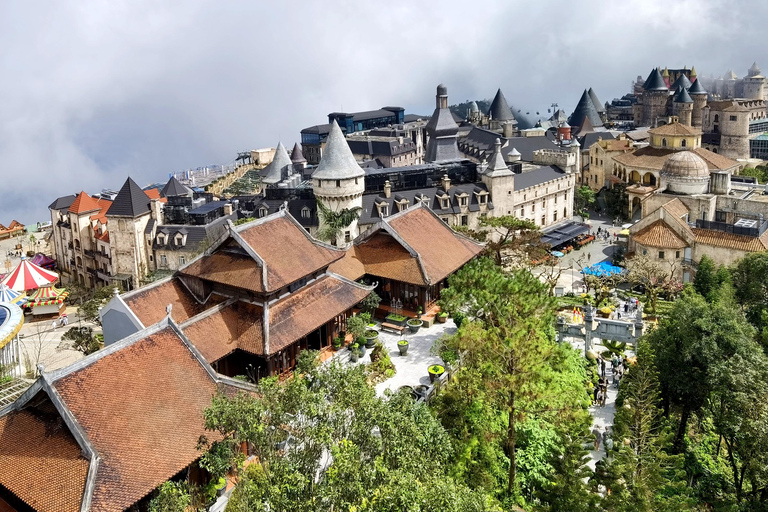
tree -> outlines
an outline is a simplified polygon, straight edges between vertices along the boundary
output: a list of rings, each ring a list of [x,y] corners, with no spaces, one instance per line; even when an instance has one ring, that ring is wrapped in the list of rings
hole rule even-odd
[[[589,218],[588,208],[596,202],[596,196],[594,191],[587,185],[584,185],[575,190],[574,197],[574,203],[575,209],[582,218],[582,220],[590,219]]]
[[[73,326],[64,333],[61,338],[64,341],[68,341],[72,342],[72,347],[85,355],[88,355],[97,351],[101,348],[100,342],[94,337],[92,328],[86,326],[80,327]]]
[[[549,248],[549,244],[541,243],[541,232],[534,222],[524,219],[519,219],[510,215],[498,217],[485,217],[480,220],[481,229],[487,234],[485,238],[480,235],[471,235],[474,239],[487,240],[486,251],[495,261],[497,265],[501,266],[503,262],[503,256],[508,253],[519,256],[520,260],[526,264],[531,260],[535,260],[544,256]]]
[[[736,299],[744,310],[748,319],[759,331],[763,337],[768,338],[768,252],[749,253],[738,262],[731,272],[733,285]]]
[[[340,237],[343,231],[356,220],[358,219],[362,211],[362,207],[344,208],[337,212],[333,211],[330,207],[326,206],[320,199],[316,199],[321,226],[315,236],[318,240],[325,241],[335,245]]]
[[[689,418],[704,406],[712,393],[717,367],[738,353],[744,354],[754,349],[754,330],[732,299],[732,293],[727,288],[721,291],[721,296],[715,303],[709,304],[698,294],[685,292],[682,298],[676,301],[670,314],[647,337],[657,357],[657,364],[660,376],[661,390],[666,412],[673,406],[681,407],[681,415],[675,442],[677,449],[681,449]]]
[[[157,496],[150,501],[149,508],[149,512],[187,512],[191,504],[191,497],[186,483],[167,481],[161,485]]]
[[[381,298],[375,291],[371,291],[361,302],[362,309],[366,312],[372,315],[376,310],[381,302]]]
[[[694,279],[694,287],[699,294],[706,298],[716,287],[716,268],[713,260],[708,255],[703,255],[698,265]]]
[[[661,293],[665,293],[673,296],[679,293],[683,288],[682,284],[675,276],[675,269],[674,265],[668,270],[663,268],[662,264],[656,261],[652,261],[648,256],[641,255],[633,258],[628,265],[628,280],[635,285],[642,285],[645,289],[646,299],[650,313],[656,313],[658,298]]]
[[[119,284],[115,284],[102,287],[91,293],[85,300],[78,309],[78,316],[85,321],[91,321],[96,323],[100,323],[99,312],[100,308],[104,306],[115,295],[115,291],[122,292],[122,288]]]
[[[554,348],[554,342],[546,338],[554,319],[554,302],[541,282],[527,270],[518,270],[506,274],[488,258],[480,258],[472,261],[449,278],[449,287],[443,290],[439,304],[446,312],[464,311],[473,322],[463,322],[458,334],[450,341],[454,350],[462,356],[462,365],[483,382],[488,390],[487,396],[507,418],[505,447],[509,462],[507,494],[511,496],[517,492],[516,473],[517,427],[526,412],[520,405],[533,397],[526,396],[533,388],[533,383],[544,375],[548,359]]]

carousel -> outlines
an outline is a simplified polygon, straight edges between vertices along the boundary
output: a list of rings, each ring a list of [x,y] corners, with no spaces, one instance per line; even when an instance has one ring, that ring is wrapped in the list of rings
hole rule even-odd
[[[36,265],[26,258],[22,258],[18,266],[9,274],[1,282],[16,292],[25,292],[43,287],[52,286],[58,279],[58,273],[44,269]]]
[[[4,284],[0,284],[0,303],[5,302],[15,304],[22,307],[26,302],[26,298],[24,294],[15,291],[10,288]]]
[[[27,297],[27,306],[31,309],[33,316],[48,315],[58,315],[62,313],[65,307],[63,302],[69,294],[65,289],[58,289],[53,286],[40,288]]]
[[[17,304],[0,301],[0,366],[4,367],[0,375],[0,386],[2,383],[2,379],[6,377],[18,376],[20,371],[20,344],[18,334],[24,322],[24,316],[22,310]]]

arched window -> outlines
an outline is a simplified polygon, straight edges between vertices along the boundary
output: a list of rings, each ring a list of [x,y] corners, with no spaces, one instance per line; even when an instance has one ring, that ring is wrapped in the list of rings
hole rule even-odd
[[[662,147],[666,147],[667,146],[667,142],[666,138],[663,138],[662,141]]]
[[[686,139],[682,139],[681,142],[681,147],[686,147],[687,144]]]
[[[714,117],[714,121],[715,123],[719,122],[719,116],[717,113]]]

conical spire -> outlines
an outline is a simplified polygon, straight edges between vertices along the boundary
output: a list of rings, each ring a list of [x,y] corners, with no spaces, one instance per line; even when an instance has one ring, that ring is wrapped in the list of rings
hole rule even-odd
[[[651,71],[651,72],[645,82],[643,87],[645,91],[656,91],[669,90],[657,67]]]
[[[751,76],[759,75],[762,72],[756,63],[757,62],[753,62],[753,65],[749,68],[748,73]]]
[[[598,113],[603,113],[605,112],[605,108],[596,95],[596,94],[592,88],[590,87],[588,91],[588,94]]]
[[[184,196],[193,196],[193,191],[188,187],[183,184],[173,176],[172,176],[166,184],[161,191],[161,197]]]
[[[121,188],[107,212],[107,216],[123,216],[136,217],[150,212],[150,199],[142,189],[129,177]]]
[[[294,164],[299,163],[306,163],[307,161],[303,155],[303,153],[299,144],[295,143],[291,153],[290,159]]]
[[[693,83],[687,92],[691,95],[695,95],[702,94],[706,96],[707,92],[703,87],[700,80],[696,79]]]
[[[695,66],[692,66],[690,74],[691,77],[696,77],[697,75],[695,68]]]
[[[507,121],[514,120],[514,117],[508,104],[507,101],[499,87],[489,109],[489,115],[493,120],[500,121]]]
[[[285,147],[279,141],[272,162],[264,169],[260,173],[262,176],[262,182],[268,185],[278,184],[284,177],[287,177],[287,167],[291,167],[292,165],[290,158]]]
[[[676,103],[694,103],[688,92],[684,87],[679,87],[673,101]],[[683,76],[685,75],[680,75]]]
[[[365,172],[356,161],[340,128],[334,118],[328,137],[327,136],[326,145],[320,162],[317,168],[312,175],[313,179],[323,179],[327,180],[346,179],[365,176]]]
[[[496,138],[495,143],[494,151],[488,163],[488,167],[484,174],[490,177],[498,177],[512,175],[512,173],[507,166],[501,153],[502,144],[499,138]]]
[[[589,119],[592,126],[601,126],[602,122],[600,117],[586,89],[585,89],[574,111],[568,121],[571,126],[581,126],[585,118]]]
[[[680,75],[670,88],[676,90],[681,87],[686,89],[690,88],[692,84],[685,74],[681,73]]]

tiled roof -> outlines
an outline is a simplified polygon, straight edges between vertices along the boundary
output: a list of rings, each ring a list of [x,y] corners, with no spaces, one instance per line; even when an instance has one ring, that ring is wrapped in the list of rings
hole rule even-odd
[[[358,285],[330,276],[324,276],[272,305],[269,309],[269,353],[274,353],[281,350],[336,317],[364,299],[371,291]]]
[[[577,126],[581,127],[585,119],[588,118],[593,126],[602,126],[602,122],[598,112],[588,93],[589,92],[585,89],[574,111],[568,120],[568,123],[572,126]]]
[[[410,254],[399,242],[386,233],[380,232],[351,248],[348,252],[354,251],[354,256],[348,256],[359,261],[364,265],[365,273],[379,277],[386,278],[423,286],[426,282],[417,259]],[[353,278],[355,267],[348,263],[343,266],[331,271],[337,271],[346,277]]]
[[[150,212],[150,199],[144,191],[129,177],[119,191],[107,213],[109,215],[136,217]]]
[[[160,321],[167,315],[166,308],[168,304],[172,304],[172,318],[177,322],[182,322],[212,306],[217,300],[210,301],[207,305],[200,304],[195,300],[178,279],[174,278],[155,286],[149,286],[123,296],[124,301],[136,315],[145,327],[152,325]]]
[[[344,251],[332,249],[312,240],[303,228],[285,215],[277,215],[266,220],[244,225],[237,230],[240,236],[261,258],[265,262],[267,270],[267,291],[277,290],[303,278],[325,267],[344,256]]]
[[[620,139],[606,140],[605,139],[604,148],[605,151],[624,151],[628,150],[632,148],[632,142],[628,139]]]
[[[67,196],[63,196],[58,198],[48,206],[49,209],[54,210],[65,210],[69,208],[76,198],[76,195],[71,195]]]
[[[240,301],[218,308],[210,314],[202,314],[199,319],[192,318],[191,322],[182,326],[185,334],[208,362],[212,363],[239,349],[249,353],[259,355],[263,355],[263,309],[259,306]]]
[[[676,249],[681,249],[687,246],[684,240],[681,239],[673,230],[668,227],[664,221],[659,220],[641,230],[632,237],[636,242],[645,246],[661,248]]]
[[[689,210],[681,200],[676,198],[668,202],[661,207],[670,214],[677,219],[683,219],[689,212]]]
[[[541,166],[537,168],[514,175],[514,190],[518,191],[565,177],[568,174],[558,167],[556,166]]]
[[[366,268],[358,254],[358,247],[354,245],[345,252],[345,257],[329,265],[328,271],[334,273],[338,274],[351,280],[356,281],[363,277],[366,273]]]
[[[652,135],[686,136],[692,136],[701,135],[702,132],[699,129],[676,122],[670,124],[664,125],[657,128],[650,129],[649,132]]]
[[[156,188],[150,188],[144,191],[147,196],[151,199],[157,199],[162,203],[167,203],[167,198],[161,196],[160,190]]]
[[[704,148],[698,148],[694,150],[697,155],[704,159],[708,164],[711,170],[722,170],[731,168],[739,164],[737,162],[720,154],[716,153]]]
[[[696,242],[700,244],[739,250],[749,252],[754,252],[765,251],[768,247],[768,231],[764,232],[760,237],[752,237],[743,235],[739,235],[722,231],[697,228],[693,228],[692,230],[696,238]]]
[[[502,121],[510,121],[515,119],[507,102],[507,101],[499,87],[496,93],[489,108],[489,115],[493,120]]]
[[[161,195],[165,197],[187,195],[192,196],[192,190],[188,187],[184,185],[173,176],[172,176],[166,184],[161,191]]]
[[[463,238],[427,209],[420,207],[406,210],[403,214],[399,214],[384,220],[402,240],[418,253],[428,281],[434,284],[447,277],[481,252],[482,246]]]
[[[53,386],[99,455],[100,461],[95,478],[91,511],[120,512],[129,507],[200,457],[197,445],[200,435],[205,434],[203,412],[219,389],[217,383],[172,328],[167,327],[114,352],[103,355],[83,368],[64,375],[53,382]]]
[[[661,170],[665,162],[674,152],[669,149],[655,148],[649,147],[641,148],[633,152],[617,155],[613,157],[616,162],[630,167],[654,170]],[[697,148],[692,151],[705,160],[711,170],[721,170],[728,169],[738,164],[737,163],[721,155],[716,154],[704,148]]]
[[[89,461],[82,457],[80,447],[54,409],[50,414],[33,414],[31,409],[8,413],[0,421],[0,484],[26,503],[39,512],[79,512],[89,466]]]
[[[83,191],[81,191],[76,197],[74,201],[69,207],[68,212],[77,214],[78,215],[89,212],[100,210],[101,206],[99,206],[98,202]]]
[[[265,292],[262,282],[262,270],[258,263],[249,256],[235,253],[224,250],[220,250],[210,255],[204,256],[178,271],[182,275],[187,275],[230,286],[257,292]]]

